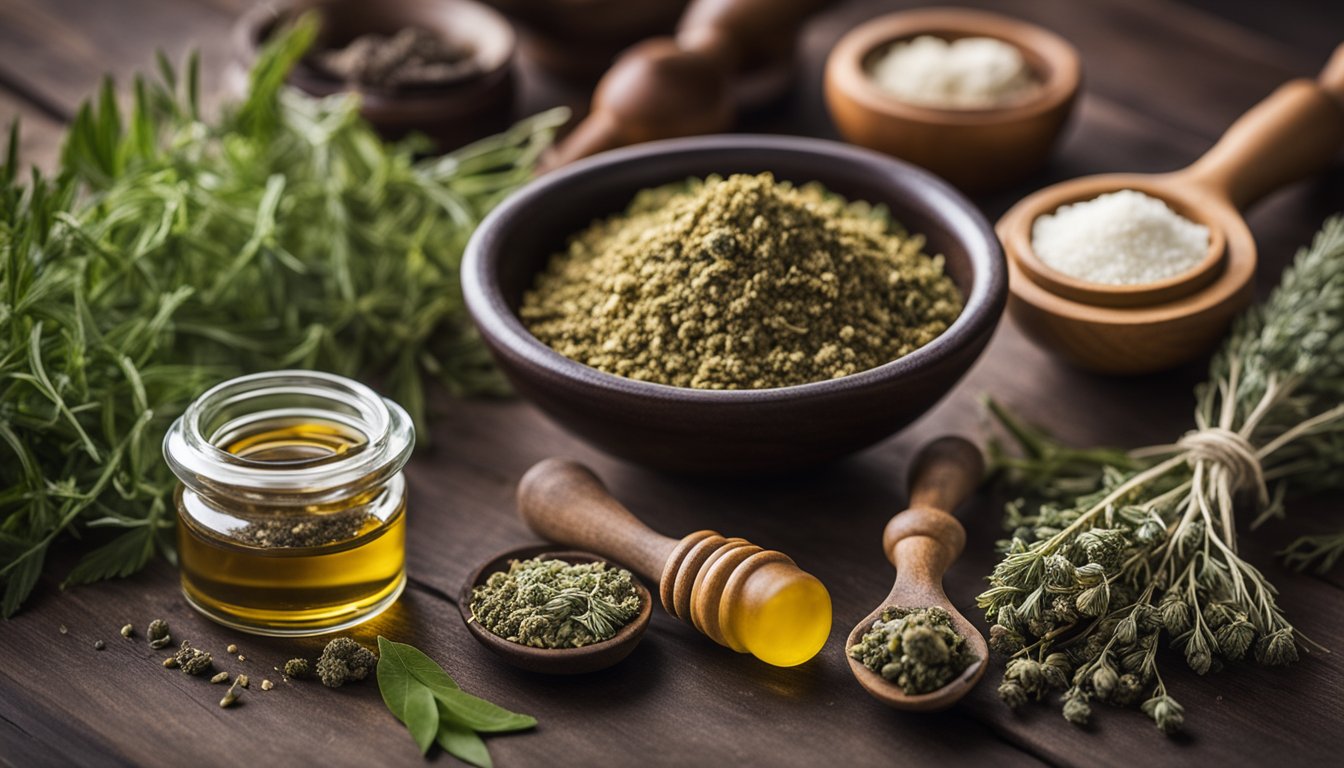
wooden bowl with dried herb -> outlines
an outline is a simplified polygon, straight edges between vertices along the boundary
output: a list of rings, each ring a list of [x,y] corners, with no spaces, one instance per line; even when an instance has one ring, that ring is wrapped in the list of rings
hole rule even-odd
[[[933,174],[881,154],[828,141],[776,136],[722,135],[650,143],[602,154],[543,176],[502,204],[481,224],[468,247],[462,270],[463,295],[480,332],[515,388],[576,434],[618,457],[668,471],[708,473],[775,472],[835,459],[887,438],[924,413],[956,384],[986,346],[1003,309],[1007,285],[1002,252],[989,225],[971,202]]]
[[[558,550],[550,545],[534,545],[504,552],[490,559],[467,579],[459,596],[458,606],[468,630],[481,644],[513,666],[539,673],[567,675],[589,673],[612,666],[626,658],[639,643],[651,619],[652,595],[630,571],[590,553],[574,550]]]

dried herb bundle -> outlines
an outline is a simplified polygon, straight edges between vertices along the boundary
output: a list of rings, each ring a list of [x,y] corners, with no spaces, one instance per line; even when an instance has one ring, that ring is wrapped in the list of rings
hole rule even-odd
[[[110,82],[95,103],[82,108],[70,131],[57,177],[20,179],[16,125],[0,173],[0,549],[1,615],[10,616],[34,587],[50,545],[64,532],[78,536],[91,527],[110,527],[121,533],[88,555],[66,578],[72,584],[129,574],[142,567],[157,548],[171,551],[169,495],[173,482],[159,455],[162,431],[196,394],[217,381],[248,371],[300,366],[378,380],[423,425],[422,376],[434,377],[459,394],[494,390],[498,382],[469,329],[458,287],[458,263],[467,239],[485,211],[528,177],[560,116],[551,112],[443,158],[417,163],[414,144],[385,145],[359,117],[355,99],[314,100],[281,88],[288,70],[310,44],[315,28],[310,22],[276,39],[252,71],[250,95],[216,121],[204,121],[198,109],[195,58],[182,79],[161,59],[161,82],[136,79],[131,114],[123,121]]]
[[[1030,495],[1009,505],[1005,521],[1012,534],[979,602],[992,622],[991,647],[1010,656],[1000,694],[1012,707],[1062,690],[1065,717],[1076,724],[1088,721],[1092,700],[1121,705],[1137,704],[1167,734],[1181,728],[1185,712],[1169,694],[1154,657],[1161,640],[1182,651],[1189,666],[1200,675],[1245,657],[1272,666],[1296,661],[1302,639],[1277,607],[1273,584],[1238,555],[1233,511],[1241,498],[1257,523],[1284,514],[1284,492],[1344,488],[1344,218],[1334,217],[1296,258],[1267,302],[1243,314],[1211,366],[1210,381],[1198,389],[1195,428],[1175,443],[1133,451],[1069,449],[1019,422],[995,403],[990,407],[1025,455],[1018,457],[996,450],[996,463],[1007,480]],[[1344,536],[1330,541],[1297,545],[1292,554],[1299,565],[1317,555],[1327,560],[1344,546]]]

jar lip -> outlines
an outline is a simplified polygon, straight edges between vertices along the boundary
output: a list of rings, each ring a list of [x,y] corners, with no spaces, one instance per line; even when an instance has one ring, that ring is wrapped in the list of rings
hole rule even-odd
[[[404,466],[414,445],[414,427],[404,409],[355,380],[329,373],[305,370],[282,370],[242,376],[219,383],[196,398],[172,425],[164,438],[163,453],[174,474],[187,486],[197,490],[209,489],[242,496],[277,493],[319,496],[385,480]],[[361,432],[366,442],[359,449],[339,457],[289,464],[258,462],[231,453],[217,443],[219,434],[239,419],[273,412],[278,417],[288,412],[331,420]],[[311,401],[304,407],[260,409],[257,404],[287,398]],[[223,423],[211,427],[211,420],[224,419]],[[331,403],[329,408],[322,407],[322,400]],[[226,415],[231,408],[236,412],[231,418]]]

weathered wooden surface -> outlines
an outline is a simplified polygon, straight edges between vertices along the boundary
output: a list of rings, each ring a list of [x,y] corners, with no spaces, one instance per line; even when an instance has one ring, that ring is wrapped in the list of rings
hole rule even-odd
[[[1105,379],[1068,370],[1035,348],[1006,322],[983,359],[957,390],[906,433],[846,462],[784,480],[699,482],[658,476],[593,453],[523,402],[440,402],[433,449],[412,462],[411,587],[395,609],[358,633],[366,642],[379,633],[417,645],[442,662],[466,689],[539,717],[536,732],[488,740],[498,765],[645,764],[883,765],[945,761],[1015,765],[1323,764],[1344,750],[1344,659],[1315,652],[1290,669],[1239,668],[1236,675],[1199,679],[1169,656],[1169,686],[1188,709],[1188,735],[1167,741],[1138,713],[1101,709],[1087,732],[1066,724],[1054,704],[1013,715],[993,695],[998,669],[957,708],[936,716],[902,716],[869,699],[854,682],[841,655],[843,636],[887,592],[891,572],[879,545],[884,521],[903,506],[903,467],[917,446],[940,433],[984,434],[978,398],[990,393],[1072,441],[1132,445],[1168,440],[1190,426],[1191,387],[1203,377],[1202,365],[1139,379]],[[636,654],[616,668],[579,679],[545,679],[506,668],[468,637],[451,598],[473,566],[498,551],[531,541],[513,510],[513,484],[532,463],[551,454],[587,460],[635,513],[669,536],[709,527],[787,552],[830,587],[836,604],[831,643],[817,659],[795,670],[774,669],[715,645],[659,611]],[[0,761],[17,765],[100,764],[211,765],[258,763],[352,765],[421,763],[412,741],[386,712],[372,683],[330,691],[310,683],[281,684],[265,693],[255,683],[235,710],[215,706],[224,690],[161,668],[141,638],[122,640],[120,625],[167,618],[177,636],[218,651],[237,641],[249,660],[226,665],[260,680],[293,654],[313,654],[321,643],[242,637],[199,618],[182,602],[171,566],[160,562],[135,578],[61,592],[49,578],[23,612],[0,627]],[[973,2],[1045,24],[1075,42],[1085,58],[1087,96],[1052,168],[1021,188],[980,201],[993,218],[1019,195],[1051,180],[1102,171],[1172,169],[1202,153],[1230,121],[1287,77],[1313,74],[1344,33],[1344,6],[1328,0],[1287,3],[1151,0]],[[108,70],[120,76],[151,66],[155,46],[177,57],[194,44],[203,48],[207,74],[223,61],[227,25],[248,0],[4,0],[0,13],[0,122],[20,114],[30,130],[22,148],[31,161],[50,166],[56,148],[55,131]],[[1344,629],[1343,577],[1290,574],[1271,555],[1298,531],[1338,527],[1338,499],[1293,505],[1294,525],[1274,524],[1242,540],[1245,553],[1282,589],[1281,604],[1303,632],[1337,651]],[[807,27],[799,86],[786,103],[744,122],[753,129],[834,136],[820,103],[820,63],[832,43],[855,22],[907,3],[849,1],[819,16]],[[1249,217],[1262,253],[1262,290],[1328,213],[1344,208],[1344,172],[1338,165],[1325,177],[1269,198]],[[993,562],[997,506],[984,494],[960,513],[970,534],[965,555],[948,573],[947,594],[976,622],[973,600]],[[523,101],[527,109],[583,97],[528,76]]]

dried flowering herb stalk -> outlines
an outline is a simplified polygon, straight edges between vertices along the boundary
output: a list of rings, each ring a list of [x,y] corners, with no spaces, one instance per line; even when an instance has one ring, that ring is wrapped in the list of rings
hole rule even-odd
[[[1310,491],[1344,487],[1344,222],[1338,215],[1327,222],[1310,247],[1300,252],[1267,302],[1244,313],[1211,365],[1210,381],[1198,389],[1194,428],[1175,443],[1128,452],[1107,449],[1073,450],[1018,422],[997,403],[989,406],[1024,454],[1018,458],[996,447],[993,458],[1005,481],[1029,494],[1007,507],[1005,553],[978,602],[992,622],[990,647],[1009,656],[1000,695],[1011,707],[1061,691],[1065,718],[1079,725],[1089,720],[1092,701],[1140,706],[1164,733],[1181,729],[1184,709],[1171,697],[1154,658],[1161,640],[1182,651],[1189,666],[1200,675],[1244,657],[1269,666],[1295,662],[1302,639],[1276,604],[1276,591],[1258,569],[1238,556],[1233,513],[1242,499],[1257,524],[1284,514],[1285,490]],[[1328,562],[1344,545],[1343,534],[1338,540],[1295,545],[1289,556],[1299,566],[1317,556]]]

